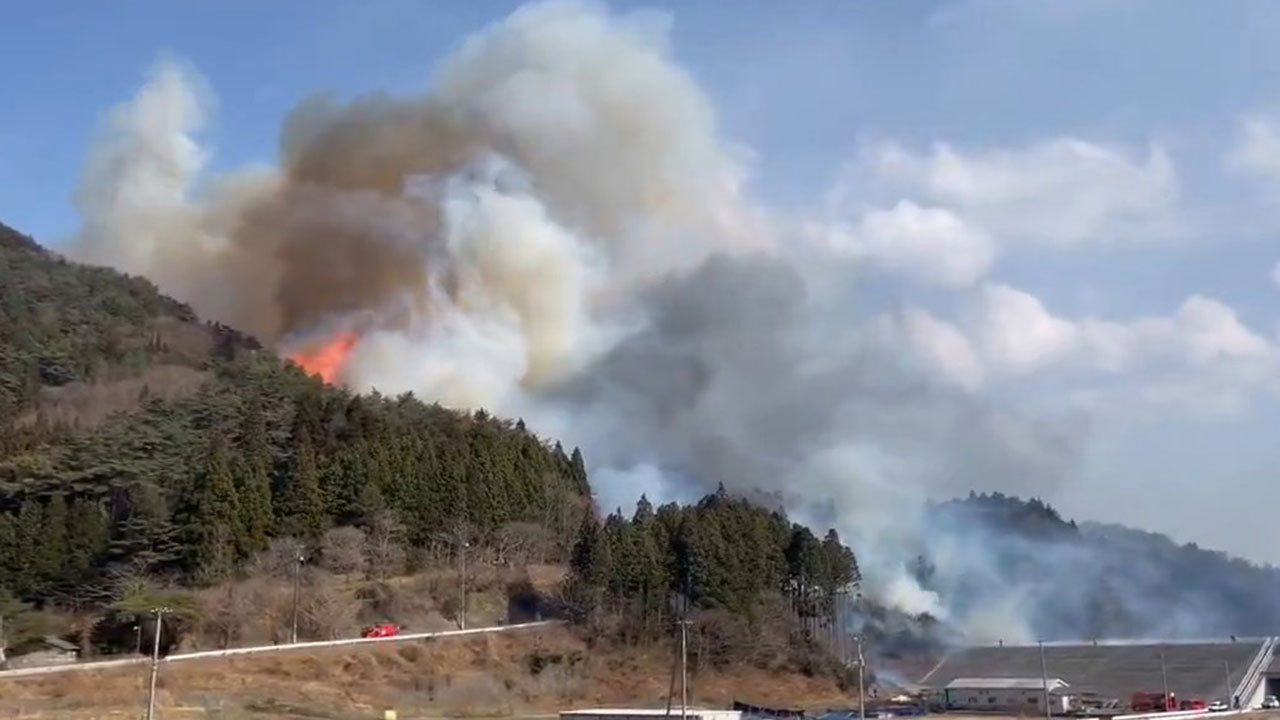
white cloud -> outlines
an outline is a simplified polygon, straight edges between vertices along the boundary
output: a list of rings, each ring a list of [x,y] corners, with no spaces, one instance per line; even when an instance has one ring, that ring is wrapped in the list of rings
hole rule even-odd
[[[977,342],[985,359],[998,369],[1017,374],[1024,374],[1061,360],[1075,350],[1080,342],[1080,327],[1070,322],[1053,316],[1037,298],[1029,293],[1003,285],[988,285],[981,291],[980,308],[974,327]]]
[[[957,323],[913,307],[900,315],[889,338],[904,345],[910,354],[942,382],[976,392],[989,381],[1010,382],[1036,375],[1061,379],[1065,395],[1094,408],[1124,409],[1126,403],[1191,405],[1216,413],[1242,406],[1250,392],[1280,390],[1280,347],[1245,325],[1233,308],[1215,299],[1192,294],[1168,315],[1146,316],[1120,321],[1090,317],[1074,319],[1053,314],[1038,297],[1024,290],[1000,284],[986,284],[978,290]]]
[[[1172,160],[1161,146],[1153,144],[1143,158],[1125,150],[1063,136],[1016,149],[1002,148],[965,152],[945,143],[936,143],[929,152],[915,152],[896,143],[875,144],[859,159],[861,182],[876,193],[949,208],[970,223],[989,232],[1005,242],[1033,242],[1068,245],[1172,230],[1171,215],[1178,196],[1178,181]]]
[[[1278,263],[1273,267],[1270,277],[1273,283],[1280,287],[1280,262],[1276,262]]]
[[[984,370],[971,342],[961,329],[950,323],[939,320],[927,312],[915,308],[904,311],[902,318],[902,328],[911,346],[923,362],[949,382],[968,390],[976,390],[983,382]]]
[[[1153,144],[1144,156],[1122,149],[1062,136],[1023,147],[964,151],[942,142],[925,151],[914,151],[894,142],[869,143],[855,155],[826,195],[826,221],[807,225],[806,234],[824,248],[865,261],[883,271],[942,287],[966,288],[988,276],[1000,248],[1029,243],[1068,246],[1181,232],[1174,220],[1179,185],[1172,161],[1161,146]]]
[[[838,252],[866,260],[885,270],[944,287],[964,287],[973,285],[988,272],[995,254],[993,241],[988,234],[969,225],[954,213],[946,209],[922,207],[910,201],[900,201],[888,210],[870,210],[851,223],[841,222],[821,229],[824,244]]]
[[[1225,164],[1228,169],[1243,174],[1255,176],[1270,180],[1280,180],[1280,119],[1263,115],[1249,115],[1240,119],[1238,134],[1234,144],[1225,157]]]

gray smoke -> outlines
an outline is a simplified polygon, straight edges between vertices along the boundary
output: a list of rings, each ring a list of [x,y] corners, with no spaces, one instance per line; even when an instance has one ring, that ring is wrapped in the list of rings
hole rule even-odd
[[[346,329],[359,337],[337,379],[358,390],[407,391],[445,404],[522,415],[537,429],[583,447],[603,500],[622,504],[647,491],[653,499],[685,499],[716,486],[772,493],[798,518],[835,526],[859,553],[869,593],[909,612],[931,612],[985,637],[1024,638],[1034,617],[1017,578],[990,567],[1004,540],[997,535],[972,542],[932,532],[922,502],[982,487],[1045,493],[1072,475],[1089,428],[1081,417],[1031,417],[934,383],[902,351],[901,317],[840,302],[826,288],[853,283],[851,268],[805,254],[780,220],[746,201],[740,155],[720,136],[709,102],[668,53],[664,17],[647,13],[615,15],[590,2],[550,2],[527,6],[471,38],[434,73],[428,92],[416,97],[371,96],[344,103],[323,96],[304,103],[285,119],[278,165],[209,178],[197,137],[209,99],[190,71],[163,63],[138,96],[112,113],[77,196],[85,226],[74,244],[79,257],[147,275],[206,315],[254,332],[287,354]],[[962,575],[984,569],[979,595],[963,599],[929,590],[905,570],[910,560],[926,550],[939,559],[940,588],[957,587]]]

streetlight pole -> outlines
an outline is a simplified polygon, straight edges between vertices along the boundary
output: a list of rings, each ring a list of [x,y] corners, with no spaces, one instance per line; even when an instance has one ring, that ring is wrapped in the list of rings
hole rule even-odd
[[[1225,702],[1230,703],[1229,707],[1235,710],[1231,690],[1229,664],[1228,661],[1223,660],[1224,674],[1224,689],[1225,693],[1224,698]]]
[[[1165,657],[1165,647],[1162,643],[1160,647],[1160,655],[1161,671],[1163,688],[1162,711],[1166,711],[1170,710],[1169,705],[1169,691]]]
[[[681,684],[681,716],[682,720],[687,720],[687,706],[688,702],[687,681],[687,628],[690,621],[683,619],[680,622],[680,649],[681,653],[680,660]]]
[[[466,630],[467,594],[467,569],[466,565],[467,551],[470,543],[464,540],[460,544],[460,563],[461,567],[460,574],[460,629]]]
[[[305,561],[305,556],[300,553],[296,557],[293,588],[291,644],[296,644],[298,641],[298,619],[299,605],[300,583],[300,573],[302,565]]]
[[[1042,682],[1045,713],[1046,720],[1051,719],[1051,712],[1049,691],[1047,679],[1047,666],[1043,640],[1038,641],[1042,674]]]
[[[863,637],[861,633],[856,635],[857,653],[858,677],[859,699],[859,720],[865,720],[865,703],[864,672]]]
[[[153,643],[153,649],[151,661],[146,717],[146,720],[153,720],[154,714],[154,700],[158,671],[158,656],[162,631],[163,614],[172,611],[166,607],[153,608],[156,618],[156,622]]]

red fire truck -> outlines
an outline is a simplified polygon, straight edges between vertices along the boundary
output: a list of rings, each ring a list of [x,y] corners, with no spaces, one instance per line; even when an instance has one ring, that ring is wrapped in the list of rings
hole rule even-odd
[[[1178,710],[1178,704],[1174,693],[1165,694],[1158,692],[1136,692],[1132,695],[1130,705],[1132,712],[1159,712],[1174,711]]]

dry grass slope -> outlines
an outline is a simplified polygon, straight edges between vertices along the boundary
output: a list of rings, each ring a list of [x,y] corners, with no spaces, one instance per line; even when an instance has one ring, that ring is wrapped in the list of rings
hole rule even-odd
[[[567,628],[551,629],[488,636],[178,663],[161,667],[159,689],[160,717],[259,718],[303,717],[347,719],[380,717],[383,708],[396,708],[401,717],[523,717],[552,713],[568,707],[617,704],[664,705],[673,660],[668,647],[593,649]],[[55,675],[0,682],[0,717],[78,719],[135,717],[145,701],[145,668]],[[736,698],[781,705],[846,706],[852,701],[829,679],[746,667],[695,674],[691,680],[693,700],[703,704],[726,705]]]

